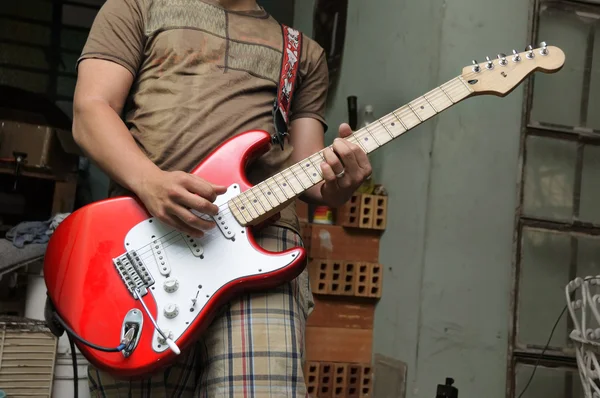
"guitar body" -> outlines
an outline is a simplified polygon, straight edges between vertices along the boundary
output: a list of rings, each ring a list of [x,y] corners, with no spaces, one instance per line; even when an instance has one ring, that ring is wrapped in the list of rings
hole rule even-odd
[[[90,204],[74,212],[59,225],[49,242],[44,263],[44,275],[49,297],[58,314],[75,333],[90,343],[105,347],[117,347],[121,341],[125,319],[142,322],[134,350],[127,356],[120,352],[106,352],[97,350],[75,340],[79,349],[92,365],[123,378],[144,377],[170,364],[176,356],[156,330],[140,302],[127,286],[141,286],[144,291],[142,299],[162,330],[183,350],[196,341],[214,318],[215,314],[227,301],[244,292],[273,287],[292,279],[303,271],[305,264],[305,250],[300,247],[277,253],[264,250],[255,241],[250,227],[240,226],[229,210],[226,201],[251,187],[245,175],[246,165],[269,148],[271,137],[265,131],[249,131],[226,141],[191,172],[215,184],[227,186],[229,190],[214,202],[221,207],[221,228],[214,228],[199,239],[193,239],[163,224],[151,216],[137,199],[130,197],[112,198]]]

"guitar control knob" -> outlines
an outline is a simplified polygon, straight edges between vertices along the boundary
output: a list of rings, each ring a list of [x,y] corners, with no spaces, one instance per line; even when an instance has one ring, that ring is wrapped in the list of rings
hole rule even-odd
[[[175,292],[178,288],[179,284],[177,279],[172,278],[168,278],[168,279],[164,281],[164,285],[163,286],[165,291],[169,293],[171,293]]]
[[[179,310],[176,304],[170,303],[171,304],[167,304],[164,310],[164,314],[167,318],[171,319],[177,316],[179,312]]]

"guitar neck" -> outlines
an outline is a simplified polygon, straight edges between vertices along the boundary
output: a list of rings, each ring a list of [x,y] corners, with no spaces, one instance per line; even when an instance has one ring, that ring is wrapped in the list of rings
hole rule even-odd
[[[270,217],[290,202],[323,180],[320,164],[325,161],[323,153],[328,147],[278,173],[230,200],[229,207],[240,224],[245,225],[255,225]],[[434,116],[471,95],[473,91],[462,77],[458,76],[366,126],[356,131],[345,139],[361,147],[364,152],[368,154],[374,151]]]

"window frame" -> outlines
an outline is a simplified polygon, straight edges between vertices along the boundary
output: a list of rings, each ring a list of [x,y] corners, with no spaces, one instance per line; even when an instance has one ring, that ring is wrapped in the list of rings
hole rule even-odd
[[[537,364],[541,367],[561,367],[578,370],[574,349],[556,349],[552,347],[544,351],[544,347],[534,346],[521,347],[518,343],[519,296],[523,231],[530,227],[551,232],[567,232],[590,236],[600,236],[600,224],[578,221],[579,213],[584,149],[586,145],[600,146],[600,131],[578,126],[572,128],[541,123],[537,124],[531,123],[531,112],[533,103],[534,79],[528,79],[524,84],[524,99],[522,109],[518,164],[518,194],[514,222],[512,273],[510,292],[510,313],[508,339],[506,385],[507,398],[515,398],[522,391],[516,391],[516,372],[518,364]],[[531,136],[538,136],[559,140],[576,141],[577,147],[574,187],[573,218],[572,222],[566,222],[526,216],[524,212],[524,193],[527,158],[527,138]],[[528,31],[527,36],[533,47],[543,39],[539,37],[539,28],[542,4],[548,4],[568,10],[579,10],[600,15],[600,2],[593,4],[582,1],[552,0],[530,0]],[[586,122],[592,70],[591,66],[594,42],[592,36],[592,41],[588,40],[586,52],[586,70],[584,74],[584,87],[582,101],[580,120]],[[577,262],[577,240],[571,238],[571,257],[569,275],[575,277]],[[567,327],[571,330],[573,325],[567,310],[562,316],[567,318]],[[548,325],[549,336],[553,325]],[[573,382],[580,383],[578,376]],[[557,318],[561,309],[557,309]]]

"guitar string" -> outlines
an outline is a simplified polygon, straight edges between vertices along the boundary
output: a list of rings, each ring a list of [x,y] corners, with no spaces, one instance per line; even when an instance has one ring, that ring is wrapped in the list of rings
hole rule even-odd
[[[423,95],[413,100],[406,105],[377,120],[370,125],[355,132],[347,140],[356,140],[356,144],[365,149],[359,141],[364,138],[372,138],[377,142],[374,136],[385,135],[391,137],[384,144],[378,145],[372,150],[377,149],[387,143],[412,129],[423,122],[467,97],[471,92],[465,82],[460,80],[461,75],[431,90]],[[265,184],[269,191],[289,200],[287,192],[294,192],[294,198],[298,195],[288,180],[294,178],[302,188],[301,191],[306,190],[305,185],[310,187],[316,185],[322,177],[321,169],[314,166],[314,162],[311,158],[317,157],[322,160],[323,158],[322,152],[330,147],[327,147],[320,151],[276,174],[246,191],[237,195],[243,205],[249,204],[254,211],[249,210],[248,205],[244,210],[238,209],[239,214],[244,211],[253,219],[257,218],[252,213],[261,215],[274,208],[261,188]],[[410,109],[410,104],[420,103],[427,104],[435,113],[426,119],[421,119],[416,112]],[[293,172],[302,173],[304,169],[301,164],[309,162],[320,177],[316,183],[308,176],[298,176]],[[392,120],[400,122],[404,131],[396,135],[391,133],[382,122]],[[441,98],[446,98],[451,104],[438,112],[430,103]],[[408,129],[402,119],[412,115],[417,118],[419,122]],[[232,213],[228,204],[236,198],[232,198],[218,208],[227,208],[219,214],[226,215]],[[281,178],[290,187],[287,191],[279,187],[276,177]],[[464,95],[451,95],[466,90],[470,91]],[[449,97],[461,97],[459,101],[455,102]],[[280,204],[275,204],[275,208],[282,203],[277,197],[275,199]],[[251,192],[252,188],[256,191],[261,191],[256,195]],[[252,200],[248,198],[248,194],[256,197]],[[261,202],[270,205],[265,208]],[[252,203],[261,205],[258,209]],[[269,186],[267,181],[271,181],[273,186]],[[382,126],[375,125],[379,122]],[[260,196],[264,198],[262,202]]]
[[[476,72],[470,72],[464,75],[460,75],[446,82],[409,102],[405,105],[391,112],[367,126],[360,129],[346,139],[355,139],[360,147],[364,149],[359,143],[360,138],[372,137],[378,145],[373,150],[377,149],[396,138],[411,130],[420,124],[456,104],[472,94],[465,80],[480,75]],[[300,165],[308,161],[312,163],[311,158],[316,156],[322,159],[322,152],[332,146],[328,147],[295,164],[236,196],[236,197],[245,196],[240,201],[246,200],[252,206],[246,194],[253,188],[257,187],[262,192],[259,186],[264,183],[274,193],[283,193],[282,197],[286,197],[289,200],[298,196],[291,184],[287,184],[295,195],[290,199],[285,190],[280,188],[275,179],[278,175],[286,181],[293,176],[305,191],[306,189],[302,183],[308,181],[308,185],[317,185],[309,178],[297,177],[293,170],[295,168],[303,169]],[[411,105],[419,102],[426,103],[435,113],[429,117],[422,120],[415,111],[411,109]],[[405,130],[394,137],[382,122],[387,120],[397,120]],[[202,241],[198,243],[211,243],[218,235],[214,232],[220,232],[218,226],[208,231],[204,231],[204,236],[194,239]],[[430,102],[445,98],[451,103],[446,107],[438,112]],[[163,244],[163,248],[169,247],[181,240],[185,239],[190,236],[174,230],[160,238],[161,243],[164,237],[174,233],[178,235],[177,241],[170,244]],[[415,115],[420,122],[407,129],[401,118]],[[219,215],[228,215],[232,213],[228,204],[235,198],[231,198],[225,203],[219,206],[219,210],[226,208]],[[143,256],[153,251],[147,250],[153,243],[149,243],[135,250]],[[391,138],[380,145],[374,136],[380,134],[387,135]],[[267,180],[273,180],[276,186],[275,190],[267,184]],[[252,219],[258,218],[252,216],[250,211],[246,211]],[[451,99],[461,97],[456,103]],[[467,94],[459,94],[467,89]],[[314,166],[319,172],[322,178],[321,171]],[[259,214],[255,208],[254,213]],[[270,203],[267,198],[266,203]],[[262,203],[261,207],[265,210]]]

